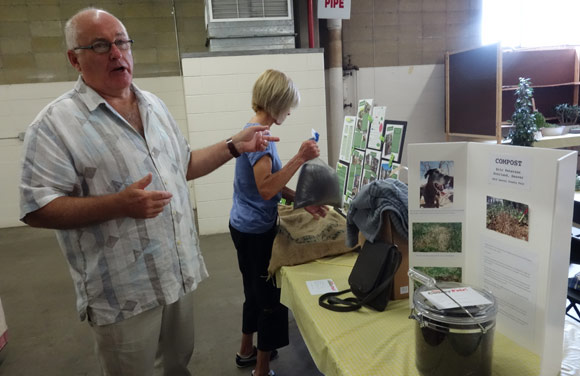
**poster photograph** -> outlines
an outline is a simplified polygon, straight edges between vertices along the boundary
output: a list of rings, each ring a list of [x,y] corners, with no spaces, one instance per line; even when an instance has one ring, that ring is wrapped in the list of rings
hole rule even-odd
[[[347,194],[346,193],[346,186],[348,174],[349,166],[349,164],[338,160],[336,168],[336,172],[338,177],[340,189],[343,195]]]
[[[400,164],[392,162],[392,164],[389,160],[383,159],[382,158],[378,176],[379,174],[378,178],[382,180],[389,178],[398,179],[399,177]]]
[[[376,174],[378,172],[380,165],[380,151],[376,151],[369,149],[367,149],[365,153],[364,165],[364,169],[372,171]]]
[[[362,178],[361,187],[373,181],[377,180],[378,172],[380,165],[380,151],[378,150],[366,149],[365,154],[363,168],[363,176]]]
[[[462,267],[426,267],[416,266],[413,268],[434,278],[438,283],[443,282],[453,282],[462,283]],[[417,282],[415,282],[415,289],[419,288],[418,287]]]
[[[499,198],[487,196],[486,215],[486,228],[518,239],[528,241],[529,231],[529,208],[526,204]]]
[[[364,100],[359,100],[358,105],[356,121],[356,125],[354,129],[353,142],[353,148],[363,149],[367,149],[367,142],[369,126],[372,121],[372,117],[371,113],[372,109],[372,99],[362,99]]]
[[[347,195],[344,200],[343,202],[343,206],[342,213],[346,216],[349,210],[352,200],[352,198],[351,197]]]
[[[406,130],[407,122],[391,120],[385,120],[384,123],[385,133],[384,138],[383,153],[382,158],[386,159],[390,159],[392,157],[395,162],[400,163],[401,161],[403,149]]]
[[[353,199],[359,191],[363,173],[364,156],[365,156],[364,152],[356,149],[354,149],[352,153],[351,162],[349,167],[346,193],[349,198]]]
[[[420,208],[450,208],[453,206],[454,180],[453,161],[420,161]]]
[[[375,106],[372,111],[372,121],[369,129],[367,147],[369,149],[380,151],[382,146],[384,129],[384,123],[386,110],[386,106]]]
[[[361,188],[362,187],[372,182],[373,181],[377,180],[377,175],[375,171],[369,170],[364,170],[363,177],[361,184]]]
[[[354,116],[345,116],[343,126],[340,151],[339,160],[346,162],[350,161],[351,157],[355,123],[357,118]]]
[[[384,137],[383,151],[382,158],[391,160],[392,156],[394,159],[394,155],[392,152],[393,136],[393,132],[386,132],[385,136]]]
[[[434,252],[441,253],[460,253],[462,250],[462,222],[440,223],[441,222],[425,223],[417,222],[413,224],[412,232],[413,238],[413,252],[421,252],[430,253]]]

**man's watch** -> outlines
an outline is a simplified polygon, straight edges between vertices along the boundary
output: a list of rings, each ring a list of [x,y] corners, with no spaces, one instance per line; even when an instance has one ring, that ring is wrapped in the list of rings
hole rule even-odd
[[[226,143],[228,148],[231,154],[234,158],[238,158],[240,155],[240,154],[236,148],[231,137],[226,141]]]

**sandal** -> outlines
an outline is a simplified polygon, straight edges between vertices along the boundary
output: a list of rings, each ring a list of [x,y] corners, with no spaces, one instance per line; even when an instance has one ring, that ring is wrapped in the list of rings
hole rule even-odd
[[[276,375],[273,370],[270,370],[268,374],[268,376],[276,376]],[[255,370],[252,370],[252,374],[250,375],[254,376],[255,372]]]
[[[256,347],[254,345],[253,349],[252,354],[251,354],[247,356],[241,356],[238,352],[236,355],[236,364],[238,368],[243,368],[254,365],[256,363],[257,359],[257,355],[258,351]],[[275,360],[278,356],[278,351],[276,350],[272,350],[270,356],[270,360]]]

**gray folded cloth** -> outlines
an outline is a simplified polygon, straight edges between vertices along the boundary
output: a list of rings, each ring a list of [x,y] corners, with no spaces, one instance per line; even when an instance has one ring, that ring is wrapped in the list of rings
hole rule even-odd
[[[379,235],[383,224],[383,212],[388,211],[391,222],[397,232],[406,239],[408,239],[408,186],[398,180],[389,178],[382,180],[376,180],[364,186],[352,201],[347,214],[347,232],[346,243],[347,247],[352,247],[357,244],[359,230],[364,235],[365,239],[371,242],[375,241]]]

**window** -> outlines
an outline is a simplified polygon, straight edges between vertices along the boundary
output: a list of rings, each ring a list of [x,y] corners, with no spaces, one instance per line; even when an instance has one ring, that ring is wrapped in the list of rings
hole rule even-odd
[[[209,0],[208,2],[210,22],[231,21],[266,20],[281,19],[290,19],[290,0]]]
[[[580,14],[580,0],[483,0],[482,35],[482,44],[488,44],[500,41],[503,47],[532,47],[574,45],[580,45],[580,33],[578,27],[578,18]]]

